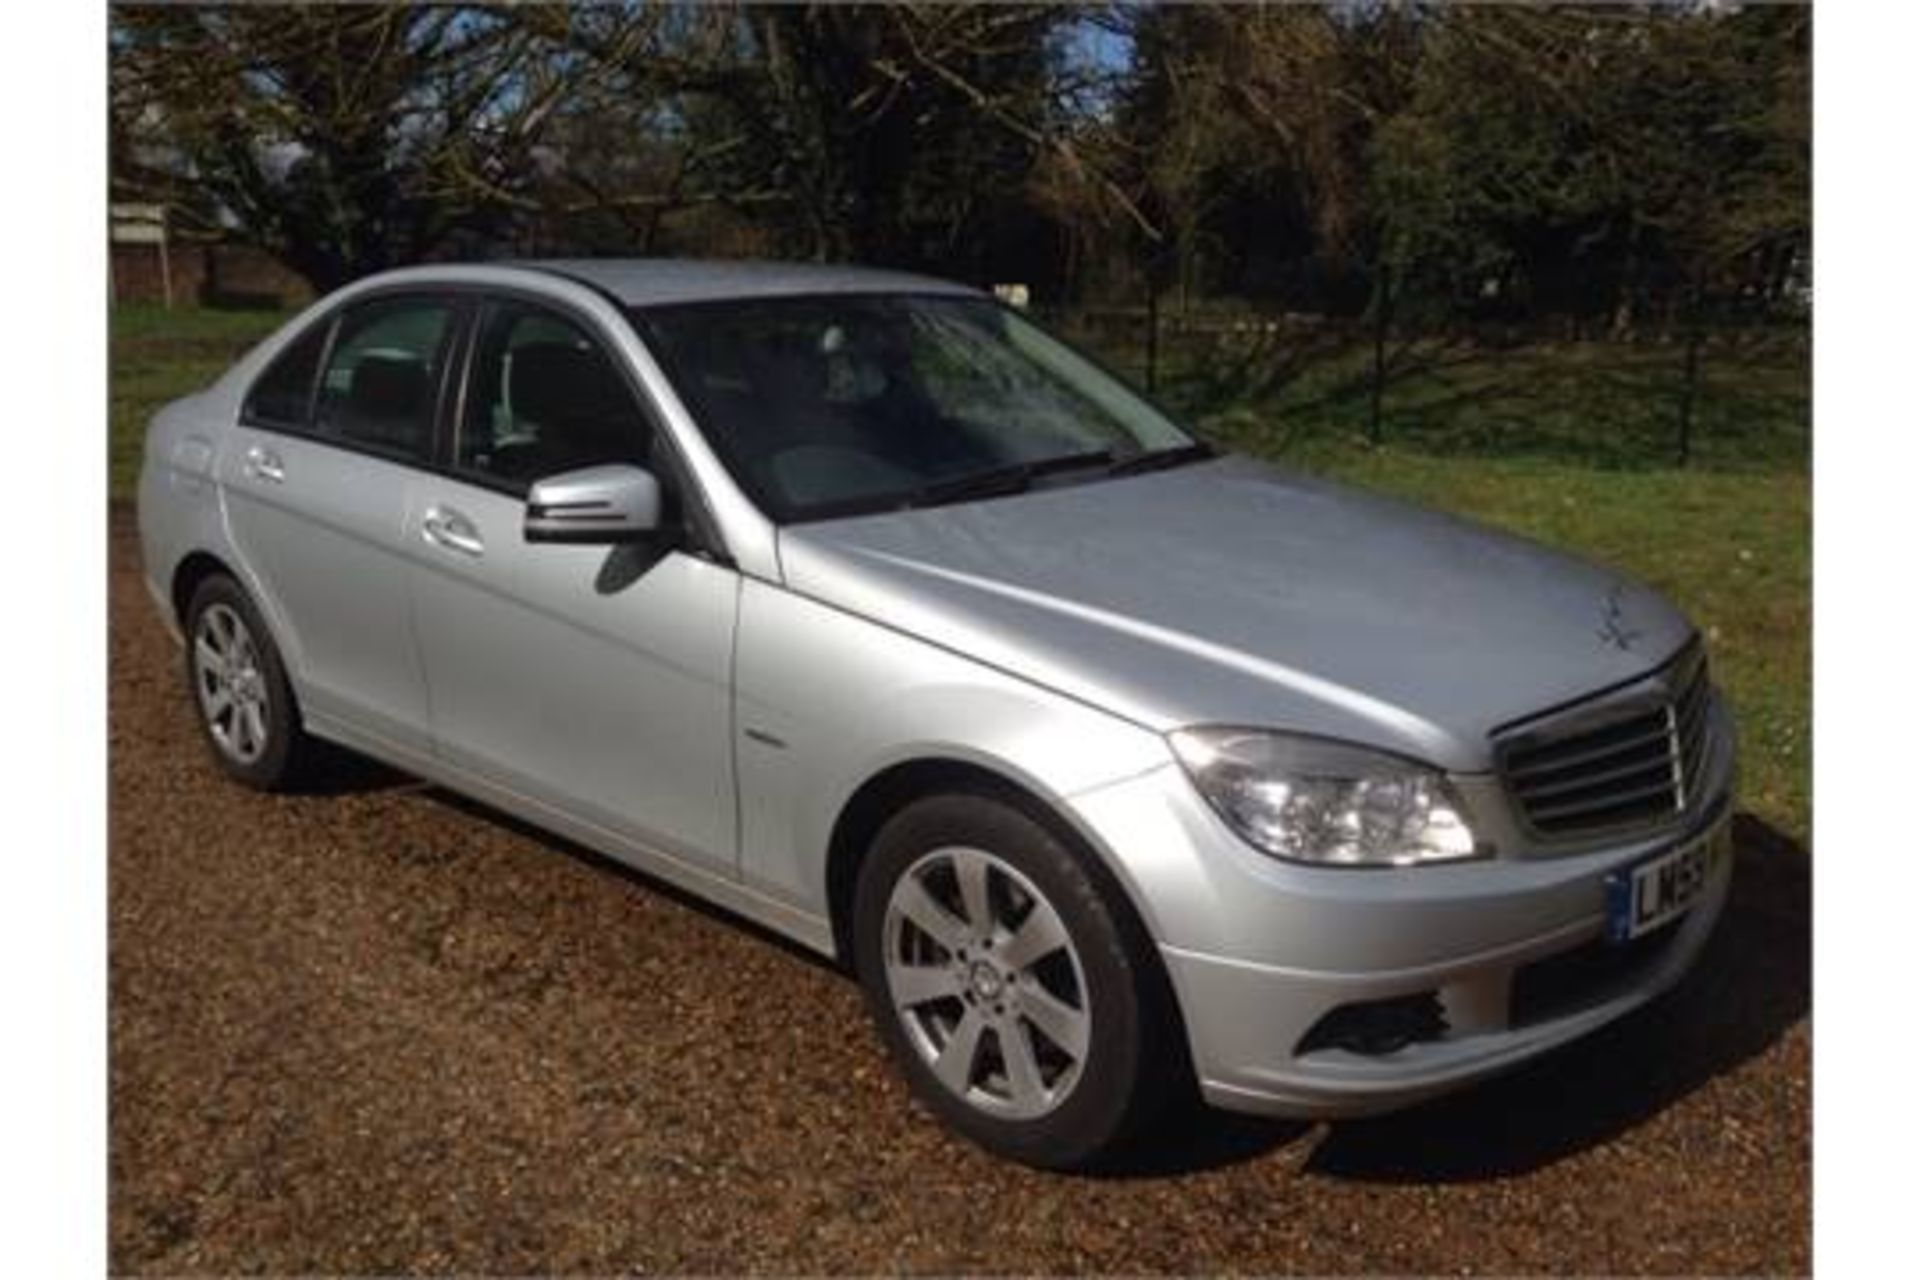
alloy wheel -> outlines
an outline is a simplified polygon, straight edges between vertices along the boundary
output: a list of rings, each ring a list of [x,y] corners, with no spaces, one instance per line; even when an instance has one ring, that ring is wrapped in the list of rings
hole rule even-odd
[[[221,601],[205,607],[198,616],[193,639],[194,687],[207,728],[220,750],[237,763],[248,766],[258,760],[267,747],[271,711],[267,681],[254,638],[237,609]]]
[[[1028,878],[1000,857],[976,848],[950,847],[932,851],[913,863],[892,887],[884,918],[884,971],[894,1010],[919,1056],[948,1091],[979,1110],[1009,1119],[1030,1119],[1048,1113],[1066,1099],[1080,1078],[1091,1042],[1091,1017],[1082,962],[1059,912]]]

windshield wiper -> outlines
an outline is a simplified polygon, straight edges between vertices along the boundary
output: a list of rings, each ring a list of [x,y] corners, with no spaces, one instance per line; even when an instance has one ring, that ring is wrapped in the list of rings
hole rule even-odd
[[[1206,443],[1197,441],[1188,444],[1145,450],[1124,456],[1112,462],[1108,469],[1110,475],[1119,476],[1136,474],[1179,466],[1216,457],[1218,451]]]
[[[967,474],[923,486],[907,494],[905,506],[928,506],[968,499],[1019,493],[1031,487],[1035,479],[1043,476],[1088,468],[1107,468],[1113,464],[1112,451],[1105,448],[1028,462],[1016,463]]]

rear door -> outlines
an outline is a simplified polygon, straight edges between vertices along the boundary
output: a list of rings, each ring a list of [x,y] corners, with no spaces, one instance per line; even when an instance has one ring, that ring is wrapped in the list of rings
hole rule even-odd
[[[736,845],[730,719],[731,655],[739,585],[737,572],[676,536],[621,547],[528,543],[522,534],[529,483],[564,471],[614,461],[650,466],[674,503],[675,479],[647,407],[592,328],[575,317],[532,301],[503,297],[485,302],[475,320],[452,440],[440,473],[424,480],[409,518],[410,537],[422,548],[413,591],[439,754],[487,781],[653,850],[732,872]]]
[[[267,600],[295,669],[304,711],[324,731],[329,720],[419,751],[430,744],[425,688],[411,618],[405,520],[424,466],[432,460],[436,417],[464,304],[443,294],[383,295],[349,306],[296,341],[255,386],[219,467],[231,536]]]

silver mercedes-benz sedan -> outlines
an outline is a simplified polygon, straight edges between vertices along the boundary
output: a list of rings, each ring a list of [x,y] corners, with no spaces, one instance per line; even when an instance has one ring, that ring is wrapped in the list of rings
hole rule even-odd
[[[1698,634],[1656,593],[1615,573],[1471,523],[1217,452],[1086,358],[979,291],[931,279],[856,269],[647,260],[415,268],[367,278],[320,301],[149,428],[138,500],[146,573],[157,604],[181,634],[194,706],[218,764],[256,788],[296,787],[320,739],[371,755],[609,854],[851,966],[885,1041],[925,1105],[984,1147],[1039,1165],[1079,1166],[1126,1141],[1161,1104],[1195,1092],[1221,1108],[1311,1118],[1398,1107],[1503,1070],[1615,1018],[1673,984],[1699,953],[1728,892],[1733,737]]]

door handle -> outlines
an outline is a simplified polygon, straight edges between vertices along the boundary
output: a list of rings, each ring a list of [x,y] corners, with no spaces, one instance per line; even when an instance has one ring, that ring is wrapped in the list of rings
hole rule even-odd
[[[278,454],[267,448],[257,445],[248,447],[244,456],[244,471],[250,476],[273,483],[282,483],[285,478],[285,466]]]
[[[484,550],[484,544],[476,528],[468,517],[452,508],[436,504],[428,508],[422,518],[422,534],[427,541],[469,556],[480,556]]]

